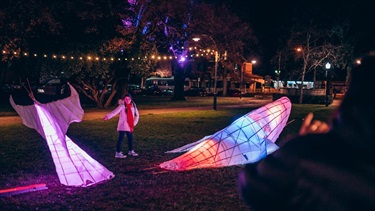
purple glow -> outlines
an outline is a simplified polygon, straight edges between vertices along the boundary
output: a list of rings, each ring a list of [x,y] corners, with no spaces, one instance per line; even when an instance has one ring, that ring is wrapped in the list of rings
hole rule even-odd
[[[133,6],[138,3],[137,2],[136,0],[135,0],[128,0],[128,3]]]
[[[127,19],[123,19],[122,22],[123,25],[126,29],[130,29],[132,26],[132,19],[130,18],[125,18]]]
[[[181,56],[179,60],[177,61],[180,63],[182,63],[186,61],[186,58],[182,56]]]

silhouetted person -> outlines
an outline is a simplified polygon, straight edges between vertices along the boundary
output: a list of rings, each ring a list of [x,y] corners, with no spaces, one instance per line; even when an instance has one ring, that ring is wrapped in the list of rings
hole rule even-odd
[[[349,89],[340,105],[332,116],[329,124],[316,121],[312,121],[312,113],[307,116],[301,128],[299,136],[291,140],[272,154],[256,163],[246,165],[239,175],[239,186],[242,197],[254,210],[365,210],[375,210],[375,97],[372,84],[368,83],[368,78],[375,79],[375,54],[364,58],[361,65],[353,69],[352,78]]]

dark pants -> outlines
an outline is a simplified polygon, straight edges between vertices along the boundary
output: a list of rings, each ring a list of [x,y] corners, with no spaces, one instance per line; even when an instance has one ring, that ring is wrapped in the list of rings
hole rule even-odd
[[[125,134],[126,134],[128,141],[128,149],[129,151],[133,150],[133,133],[128,131],[118,131],[119,133],[118,139],[116,147],[116,152],[121,152],[122,150],[122,142],[124,138]]]

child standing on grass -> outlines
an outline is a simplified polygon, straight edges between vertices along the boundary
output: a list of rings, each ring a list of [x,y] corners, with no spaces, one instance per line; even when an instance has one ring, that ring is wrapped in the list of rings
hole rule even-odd
[[[117,130],[119,134],[118,139],[116,146],[116,150],[115,157],[118,158],[126,158],[122,151],[122,142],[124,138],[125,134],[126,134],[128,142],[128,155],[133,156],[138,156],[138,154],[134,152],[133,147],[133,136],[134,128],[137,124],[139,119],[139,113],[135,103],[134,103],[130,94],[125,94],[124,97],[119,100],[119,104],[117,108],[111,112],[104,116],[103,120],[108,120],[120,113]]]

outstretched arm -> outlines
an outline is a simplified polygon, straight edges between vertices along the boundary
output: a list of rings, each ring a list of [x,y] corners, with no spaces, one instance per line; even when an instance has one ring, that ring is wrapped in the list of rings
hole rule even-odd
[[[311,112],[307,114],[303,121],[299,131],[299,135],[303,135],[315,133],[316,134],[323,133],[327,133],[329,130],[330,129],[328,124],[325,122],[318,120],[313,120],[314,114]]]
[[[116,109],[111,112],[107,114],[103,117],[103,120],[108,120],[115,116],[119,113],[120,113],[120,112],[124,107],[124,105],[123,104],[119,104],[119,105]]]

